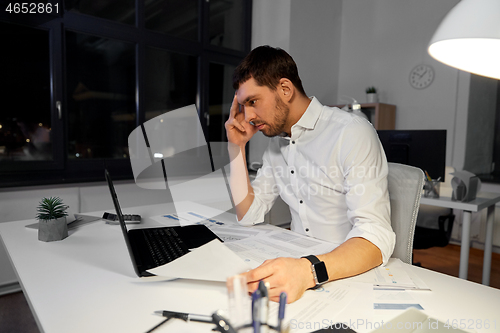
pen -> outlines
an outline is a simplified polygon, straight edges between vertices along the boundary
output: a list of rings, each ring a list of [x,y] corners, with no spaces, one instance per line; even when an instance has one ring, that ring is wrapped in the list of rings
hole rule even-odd
[[[260,291],[259,289],[256,289],[252,295],[252,321],[253,333],[260,333],[260,305],[261,307],[260,300],[261,296]]]
[[[168,317],[177,318],[181,319],[185,321],[193,321],[198,322],[213,323],[212,316],[194,314],[162,310],[164,311],[155,311],[155,313],[164,317]]]
[[[284,292],[283,291],[280,295],[279,304],[278,316],[278,320],[277,331],[280,332],[282,331],[282,323],[284,318],[286,302],[287,300],[287,294]]]
[[[269,283],[265,283],[262,279],[259,283],[258,289],[259,289],[261,295],[260,302],[260,317],[261,331],[262,333],[266,333],[268,332],[268,328],[267,324],[268,320],[269,296],[269,290],[268,292]]]

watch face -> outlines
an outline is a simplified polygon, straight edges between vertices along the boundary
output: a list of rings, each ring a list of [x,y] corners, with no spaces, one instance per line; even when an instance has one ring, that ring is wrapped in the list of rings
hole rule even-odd
[[[325,263],[321,261],[321,262],[314,264],[314,270],[315,270],[318,283],[320,284],[328,281],[329,278],[328,275]]]
[[[409,80],[412,87],[416,89],[423,89],[429,86],[433,82],[434,76],[434,70],[431,66],[427,65],[421,64],[412,69],[410,73]]]

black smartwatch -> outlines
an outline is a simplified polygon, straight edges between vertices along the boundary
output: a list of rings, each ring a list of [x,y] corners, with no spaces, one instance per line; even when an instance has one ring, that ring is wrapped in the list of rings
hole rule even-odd
[[[321,285],[326,282],[328,282],[329,278],[327,271],[326,266],[324,262],[319,260],[316,256],[312,255],[308,255],[310,256],[301,257],[310,261],[311,263],[311,267],[314,279],[316,285],[313,289],[317,288]]]

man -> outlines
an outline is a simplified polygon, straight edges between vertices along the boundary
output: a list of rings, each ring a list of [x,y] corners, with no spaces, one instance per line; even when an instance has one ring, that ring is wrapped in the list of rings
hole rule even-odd
[[[255,290],[260,280],[270,283],[270,300],[278,301],[281,292],[287,292],[289,303],[299,299],[304,291],[325,282],[360,274],[386,262],[391,255],[395,244],[395,236],[390,225],[390,207],[387,186],[388,165],[383,150],[373,127],[364,119],[341,110],[324,106],[314,97],[309,99],[304,91],[295,62],[285,51],[267,46],[262,46],[253,50],[234,71],[233,84],[236,90],[226,127],[228,140],[235,148],[229,152],[233,157],[242,154],[231,163],[230,185],[236,205],[236,212],[240,225],[250,225],[262,222],[279,194],[289,206],[292,216],[291,229],[303,234],[341,244],[331,252],[308,258],[280,258],[266,261],[260,266],[246,274],[250,292]],[[245,157],[245,145],[258,130],[272,138],[263,158],[263,165],[252,185],[249,180]]]

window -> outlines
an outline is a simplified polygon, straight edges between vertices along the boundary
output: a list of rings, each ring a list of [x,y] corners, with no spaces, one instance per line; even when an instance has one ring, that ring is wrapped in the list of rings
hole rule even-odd
[[[238,0],[211,0],[209,3],[210,8],[209,15],[209,39],[211,44],[243,51],[245,47],[244,42],[244,25],[238,24],[244,20],[244,9],[243,2]]]
[[[148,47],[146,50],[146,64],[145,97],[145,117],[147,121],[167,111],[196,103],[198,68],[196,56],[185,55],[166,51],[158,48]]]
[[[209,75],[210,79],[209,86],[209,141],[214,142],[218,142],[227,141],[227,138],[225,128],[225,123],[229,116],[229,112],[232,101],[234,97],[234,90],[232,84],[232,75],[236,66],[232,65],[216,63],[211,62],[209,66]]]
[[[3,165],[9,165],[15,169],[15,164],[5,163],[15,161],[36,161],[53,160],[51,129],[51,112],[50,102],[51,94],[49,44],[49,31],[13,24],[8,24],[0,22],[0,26],[3,46],[3,58],[0,63],[1,69],[0,90],[2,94],[3,105],[0,117],[0,160]],[[25,41],[20,45],[19,40]]]
[[[130,0],[59,0],[59,12],[50,14],[18,15],[0,11],[0,31],[4,45],[1,82],[5,105],[0,116],[0,187],[103,180],[103,167],[111,169],[116,179],[133,178],[128,155],[128,136],[133,129],[149,119],[161,114],[187,105],[196,104],[207,139],[214,141],[225,141],[224,126],[232,99],[231,76],[232,70],[250,50],[251,12],[252,0],[152,0],[147,2]]]
[[[112,159],[127,158],[127,136],[136,126],[135,93],[135,49],[132,43],[67,31],[66,36],[66,98],[68,114],[68,146],[67,151],[69,159],[80,159],[99,158]]]
[[[198,0],[154,0],[145,2],[145,25],[147,29],[164,33],[176,37],[184,38],[195,41],[198,39],[198,30],[199,14]]]
[[[135,0],[66,0],[65,5],[66,9],[72,12],[86,14],[106,19],[131,25],[135,23]]]
[[[495,115],[494,116],[493,143],[491,144],[493,145],[492,160],[491,173],[479,175],[480,179],[485,182],[500,183],[500,82],[498,80],[496,90],[496,107],[494,111]]]

